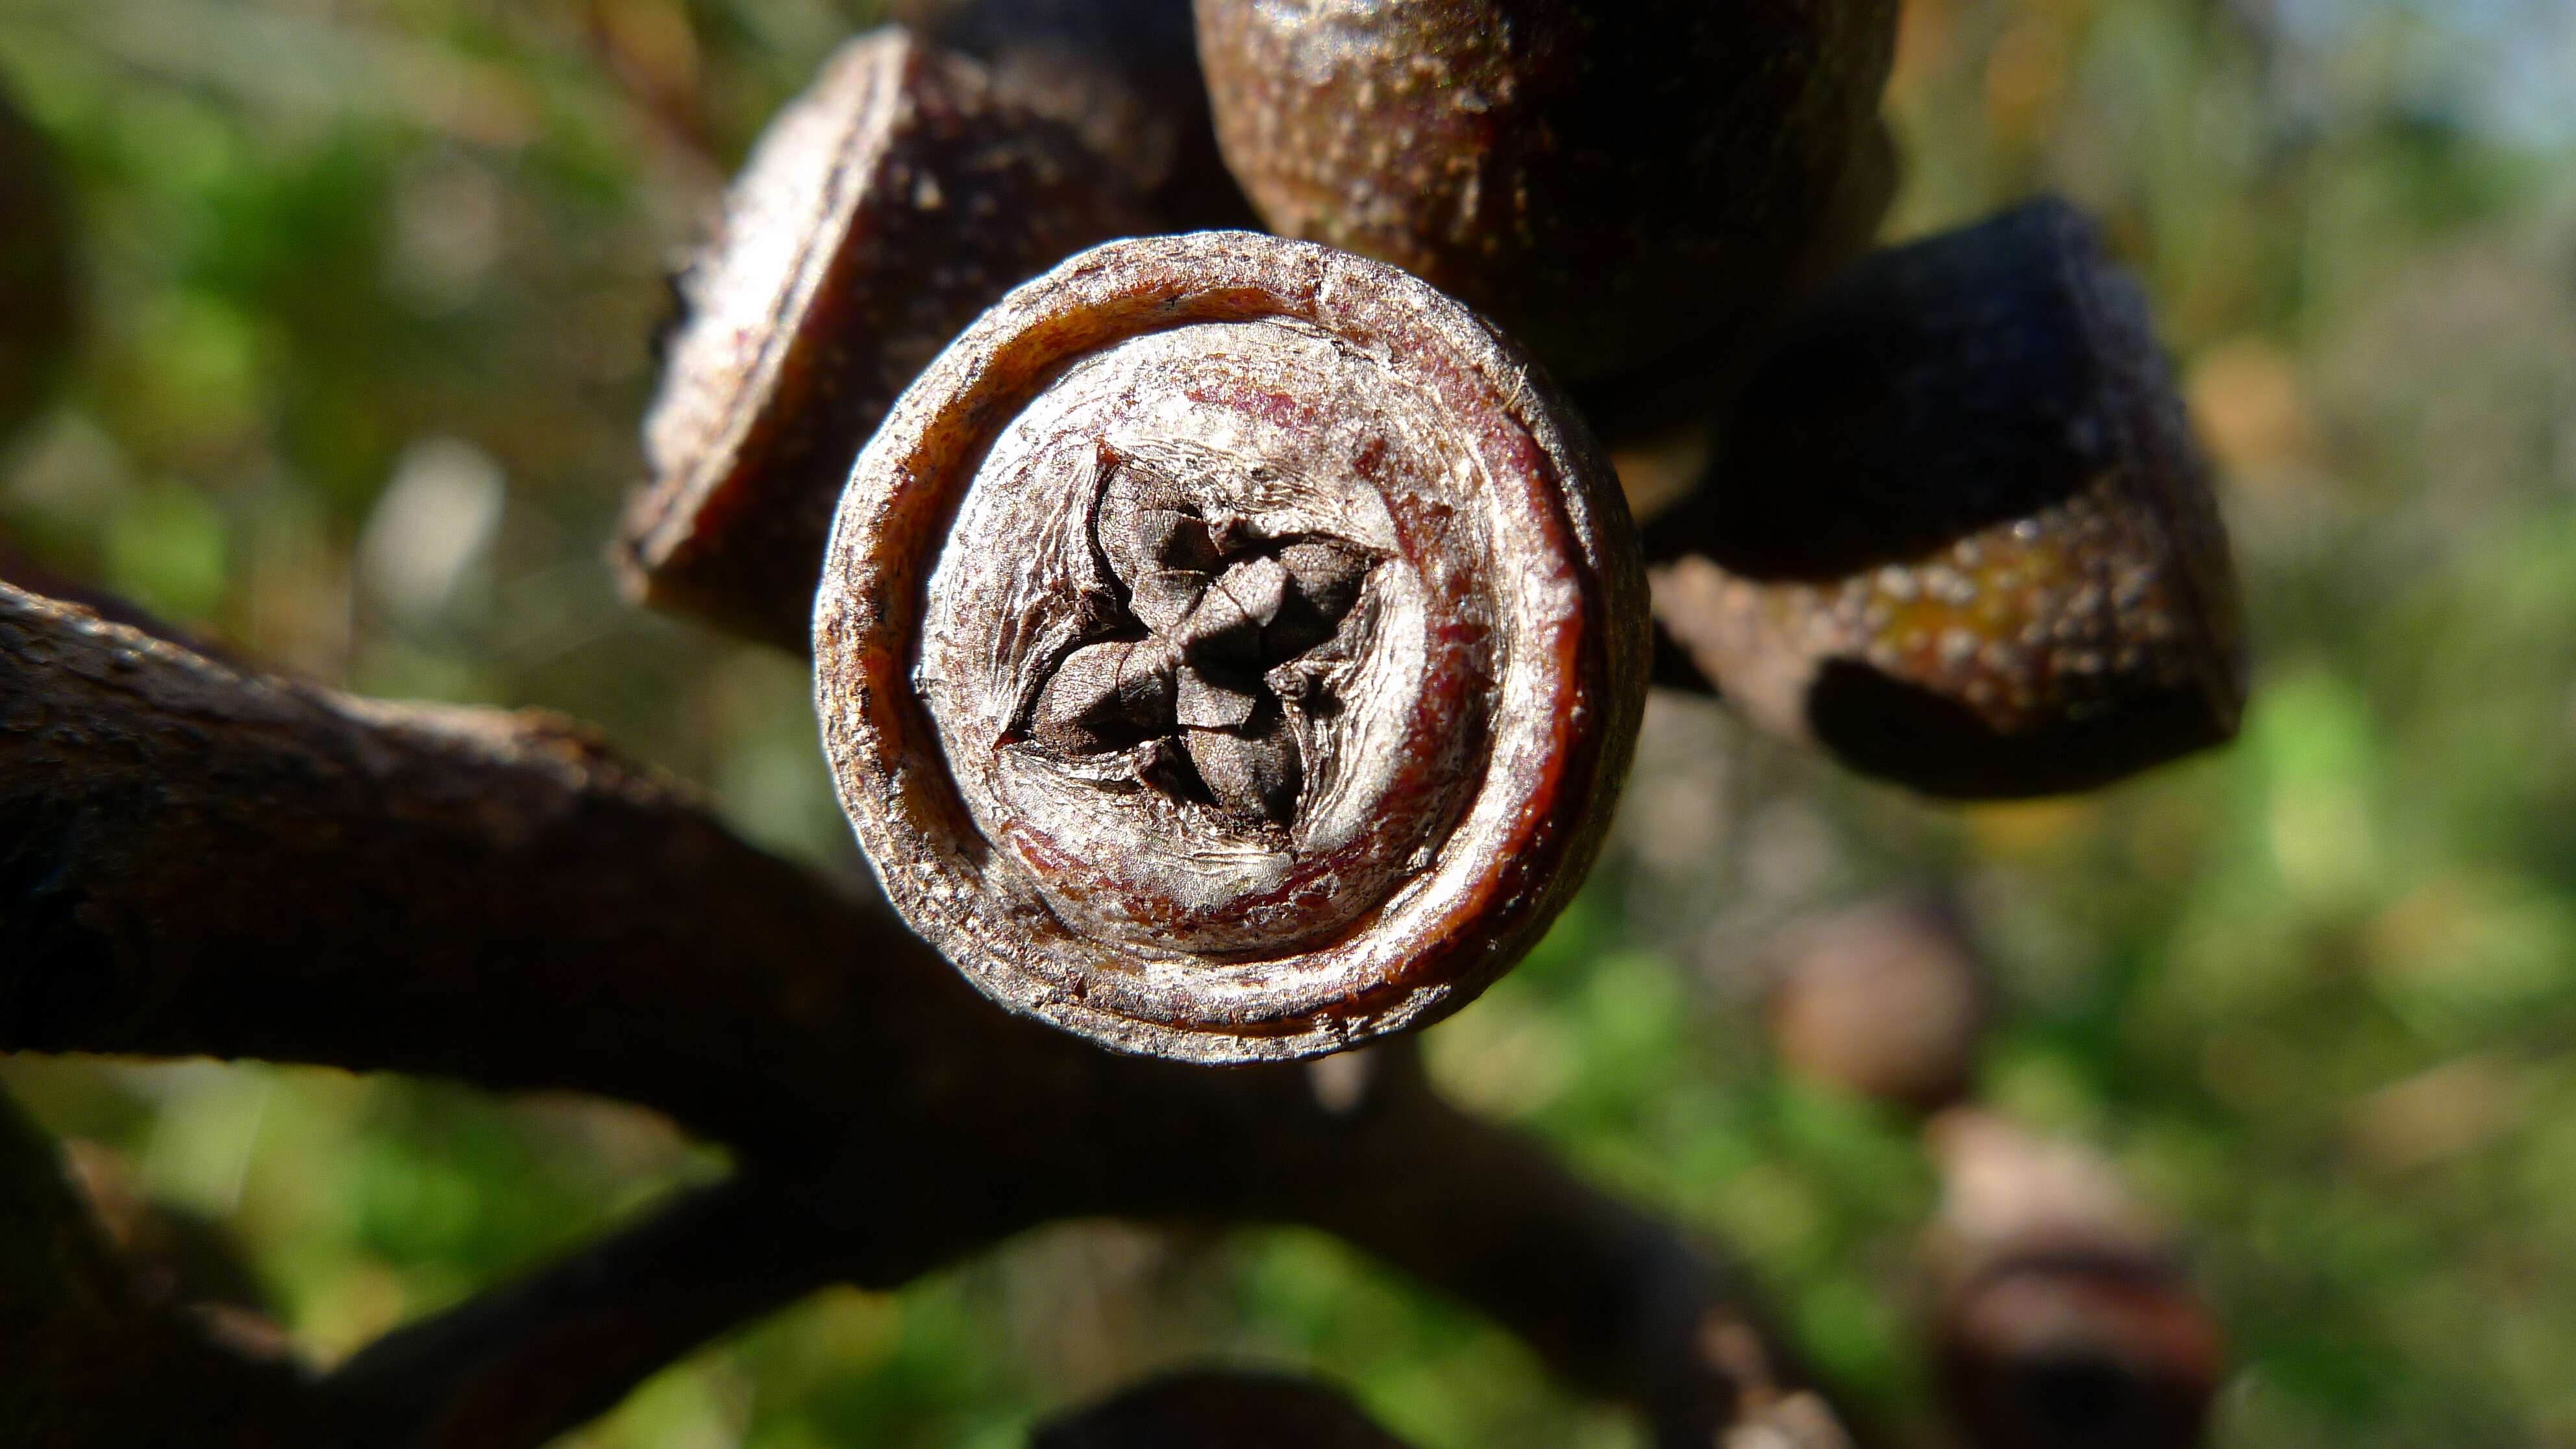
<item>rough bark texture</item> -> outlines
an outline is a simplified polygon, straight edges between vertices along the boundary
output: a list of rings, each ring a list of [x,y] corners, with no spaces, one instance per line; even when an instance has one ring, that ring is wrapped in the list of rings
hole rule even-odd
[[[660,1105],[710,1131],[756,1123],[770,1109],[732,1069],[734,1036],[787,1009],[822,962],[723,982],[717,964],[786,966],[824,941],[837,958],[920,954],[908,935],[732,837],[682,790],[612,760],[585,729],[546,715],[371,703],[236,670],[89,614],[0,585],[0,1048],[239,1056],[456,1075],[498,1087],[584,1079],[592,1089]]]
[[[861,459],[844,500],[817,612],[817,706],[845,808],[905,918],[997,1000],[1125,1049],[1211,1063],[1301,1057],[1338,1049],[1454,1011],[1510,966],[1578,884],[1598,846],[1642,709],[1648,636],[1625,511],[1591,437],[1521,359],[1466,310],[1392,267],[1253,233],[1203,233],[1104,245],[1019,290],[976,323],[907,394]]]
[[[605,1402],[664,1354],[793,1288],[791,1242],[832,1277],[890,1287],[1040,1222],[1071,1216],[1307,1223],[1336,1232],[1522,1331],[1569,1380],[1640,1405],[1666,1444],[1704,1446],[1721,1426],[1800,1402],[1721,1268],[1673,1229],[1590,1191],[1528,1144],[1439,1104],[1398,1052],[1357,1092],[1291,1065],[1216,1072],[1101,1052],[1061,1032],[991,1010],[918,941],[804,874],[729,837],[686,794],[616,763],[574,728],[541,717],[374,704],[232,670],[79,609],[0,587],[0,1047],[232,1056],[430,1073],[496,1086],[585,1090],[656,1107],[743,1149],[793,1189],[751,1192],[756,1227],[709,1232],[747,1199],[725,1195],[659,1222],[360,1361],[381,1367],[341,1386],[357,1404],[510,1403],[538,1364],[532,1439],[472,1421],[490,1444],[536,1443],[579,1405]],[[525,1322],[524,1350],[477,1348],[494,1319]],[[604,1314],[634,1323],[603,1344],[586,1327]],[[665,1311],[679,1327],[657,1344],[651,1322]]]
[[[1898,6],[1891,0],[1420,0],[1402,5],[1370,0],[1197,0],[1201,47],[1225,158],[1272,228],[1402,265],[1494,318],[1569,380],[1726,348],[1764,316],[1811,240],[1874,117],[1892,58]]]
[[[2232,737],[2246,690],[2236,586],[2218,510],[2135,282],[2105,257],[2093,227],[2064,203],[2046,199],[1975,227],[1881,254],[1832,290],[1771,351],[1736,411],[1715,469],[1694,498],[1649,529],[1657,618],[1709,681],[1759,725],[1820,744],[1857,769],[1936,794],[1971,798],[2044,794],[2094,787]]]
[[[684,313],[669,336],[663,385],[644,427],[649,478],[630,509],[618,554],[639,597],[795,649],[810,637],[811,593],[771,585],[771,580],[816,578],[833,506],[855,457],[898,393],[969,320],[1018,283],[1093,242],[1152,229],[1150,213],[1121,173],[1088,151],[1070,129],[1000,99],[983,67],[888,26],[848,43],[828,61],[813,87],[771,125],[728,197],[722,233],[674,283]]]
[[[132,1446],[183,1443],[217,1449],[274,1449],[331,1442],[298,1369],[284,1359],[255,1357],[216,1339],[205,1319],[141,1292],[62,1165],[54,1146],[4,1097],[0,1097],[0,1400],[0,1441],[56,1449],[128,1449]]]

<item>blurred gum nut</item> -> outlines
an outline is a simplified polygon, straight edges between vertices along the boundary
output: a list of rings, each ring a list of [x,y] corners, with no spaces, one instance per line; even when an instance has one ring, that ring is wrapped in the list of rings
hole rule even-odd
[[[2191,1284],[2163,1231],[2131,1198],[2109,1162],[2079,1144],[2037,1138],[1985,1114],[1963,1109],[1938,1118],[1929,1129],[1945,1190],[1941,1217],[1927,1245],[1937,1290],[1932,1327],[1936,1363],[1950,1411],[1974,1443],[2000,1449],[2186,1449],[2201,1442],[2225,1368],[2223,1334]]]
[[[1990,1012],[1984,973],[1948,908],[1933,902],[1897,901],[1877,902],[1795,926],[1767,947],[1772,979],[1767,1012],[1772,1039],[1786,1067],[1804,1078],[1912,1111],[1929,1112],[1954,1103],[1968,1091]]]

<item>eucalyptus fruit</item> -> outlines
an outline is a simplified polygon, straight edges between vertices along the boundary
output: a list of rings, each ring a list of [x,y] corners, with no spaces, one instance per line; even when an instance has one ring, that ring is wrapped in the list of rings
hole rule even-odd
[[[1256,234],[1215,232],[1113,243],[1074,258],[988,312],[911,388],[857,464],[834,534],[816,617],[817,705],[845,811],[905,920],[998,1000],[1121,1047],[1207,1062],[1299,1057],[1338,1050],[1456,1009],[1513,963],[1577,885],[1596,850],[1642,714],[1648,639],[1640,567],[1608,466],[1549,386],[1472,314],[1406,273],[1341,252]]]

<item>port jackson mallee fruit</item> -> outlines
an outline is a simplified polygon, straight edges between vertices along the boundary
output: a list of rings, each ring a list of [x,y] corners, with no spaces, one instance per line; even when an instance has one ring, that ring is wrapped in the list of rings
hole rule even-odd
[[[1640,566],[1609,469],[1548,384],[1471,312],[1397,269],[1325,248],[1248,232],[1118,242],[1078,256],[995,307],[910,390],[857,464],[834,534],[816,617],[817,703],[844,806],[905,919],[1001,1001],[1120,1046],[1208,1062],[1293,1057],[1340,1049],[1454,1009],[1516,960],[1580,879],[1598,843],[1641,713],[1648,634]]]

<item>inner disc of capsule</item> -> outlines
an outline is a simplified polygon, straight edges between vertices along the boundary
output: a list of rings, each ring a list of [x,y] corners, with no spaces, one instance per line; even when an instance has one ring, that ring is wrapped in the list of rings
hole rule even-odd
[[[1113,952],[1281,956],[1348,931],[1422,875],[1479,785],[1487,737],[1486,682],[1500,649],[1476,456],[1417,387],[1387,365],[1298,322],[1201,323],[1125,340],[1076,362],[995,437],[963,500],[930,580],[916,682],[988,855],[988,881]]]

